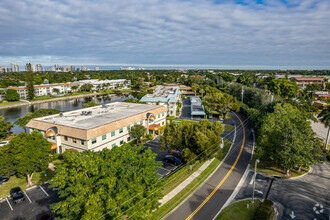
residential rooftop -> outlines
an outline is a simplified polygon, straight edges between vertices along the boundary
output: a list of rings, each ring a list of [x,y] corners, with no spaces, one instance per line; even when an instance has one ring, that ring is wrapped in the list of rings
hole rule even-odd
[[[96,106],[62,113],[58,114],[35,119],[34,120],[50,123],[57,125],[61,125],[75,128],[84,129],[91,129],[114,122],[133,116],[159,108],[160,106],[131,103],[119,102],[109,103],[110,104]]]
[[[178,95],[181,94],[180,88],[177,86],[170,87],[168,86],[157,86],[157,88],[155,89],[153,94],[148,94],[141,98],[143,99],[139,100],[142,102],[159,102],[157,101],[164,102],[171,102],[176,103]]]

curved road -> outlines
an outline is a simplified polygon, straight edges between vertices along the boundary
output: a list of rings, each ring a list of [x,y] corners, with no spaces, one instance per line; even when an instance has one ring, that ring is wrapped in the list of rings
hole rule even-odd
[[[204,220],[213,219],[229,198],[240,180],[250,160],[253,143],[253,136],[251,127],[249,126],[245,117],[241,115],[231,114],[236,126],[236,137],[232,147],[226,158],[213,174],[210,178],[209,178],[187,199],[163,219],[169,220],[188,219],[202,219]]]

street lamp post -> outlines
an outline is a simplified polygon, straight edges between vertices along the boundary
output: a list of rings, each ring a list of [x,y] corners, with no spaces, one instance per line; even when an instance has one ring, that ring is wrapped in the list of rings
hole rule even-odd
[[[261,161],[258,159],[256,159],[255,164],[254,179],[253,185],[252,200],[251,202],[254,203],[254,196],[255,188],[256,176],[256,172],[257,164]]]

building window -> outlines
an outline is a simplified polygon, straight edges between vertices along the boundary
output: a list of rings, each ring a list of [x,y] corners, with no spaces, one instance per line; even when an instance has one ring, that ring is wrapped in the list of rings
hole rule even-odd
[[[113,145],[112,143],[112,148],[116,146],[115,142]]]
[[[130,125],[127,126],[127,131],[130,131]]]
[[[81,140],[81,145],[84,145],[84,140]]]
[[[158,114],[158,118],[160,118],[160,114]]]
[[[162,116],[164,116],[164,112],[163,111]]]
[[[131,139],[129,136],[127,139],[127,141],[128,143]]]
[[[75,143],[77,142],[75,138],[72,138],[72,142]]]
[[[138,125],[136,124],[138,123],[134,123],[134,126]]]
[[[111,133],[111,137],[115,136],[115,131],[112,131]]]
[[[55,137],[53,136],[51,136],[47,138],[50,138],[48,139],[55,140]]]
[[[119,133],[122,133],[123,132],[123,128],[120,128],[119,131]]]
[[[102,140],[105,140],[106,138],[106,134],[102,135]]]
[[[143,119],[141,122],[140,120],[140,125],[144,124],[143,123]]]
[[[124,144],[124,140],[121,140],[120,143],[120,145]]]
[[[151,123],[155,120],[150,120],[149,118],[149,123]]]
[[[64,136],[64,140],[67,141],[68,141],[68,137],[66,136]]]
[[[92,144],[95,144],[97,142],[96,138],[93,138],[92,140]]]

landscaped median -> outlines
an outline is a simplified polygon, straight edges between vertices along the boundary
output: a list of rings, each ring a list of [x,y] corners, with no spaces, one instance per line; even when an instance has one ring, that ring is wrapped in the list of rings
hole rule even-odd
[[[233,220],[231,219],[250,220],[257,219],[260,220],[270,220],[274,219],[275,211],[272,201],[267,199],[262,202],[261,201],[257,199],[253,200],[253,204],[251,199],[247,199],[249,200],[244,200],[236,202],[228,206],[224,209],[222,211],[217,217],[216,220]]]
[[[224,142],[224,147],[223,147],[221,152],[209,165],[205,170],[188,185],[177,194],[173,198],[163,205],[149,216],[148,219],[160,219],[167,215],[170,212],[183,201],[203,183],[213,172],[219,165],[226,155],[229,150],[232,143],[232,142],[229,141],[223,138]],[[167,185],[168,181],[175,182],[175,187],[171,187],[171,189],[165,188],[163,192],[164,194],[165,195],[174,189],[187,178],[190,176],[186,176],[185,178],[179,179],[182,177],[179,175],[177,175],[177,179],[180,180],[176,182],[172,180],[174,179],[168,178],[170,179],[165,179],[164,182],[167,186],[172,184],[168,184]]]

